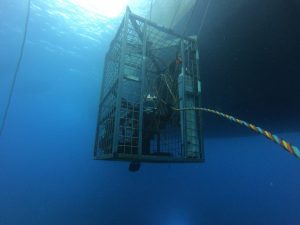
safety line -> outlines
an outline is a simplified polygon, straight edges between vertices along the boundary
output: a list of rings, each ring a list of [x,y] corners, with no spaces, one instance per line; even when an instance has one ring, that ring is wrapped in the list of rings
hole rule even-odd
[[[203,16],[201,20],[201,23],[197,33],[197,36],[198,38],[203,27],[204,23],[205,22],[208,10],[211,3],[211,0],[208,0],[208,2],[205,9]]]
[[[20,54],[17,63],[16,68],[13,75],[13,79],[10,87],[8,99],[7,103],[4,110],[4,115],[1,122],[0,131],[0,136],[1,136],[5,126],[6,121],[8,114],[9,109],[15,86],[17,76],[19,72],[20,65],[23,57],[24,48],[26,40],[27,34],[27,30],[30,13],[30,0],[28,0],[27,12],[25,22],[25,26],[24,33],[20,50]]]
[[[149,18],[150,22],[152,18],[152,10],[153,4],[153,0],[151,0],[149,14]]]
[[[207,112],[214,114],[232,121],[241,125],[245,126],[250,129],[259,134],[263,135],[267,138],[274,142],[282,147],[291,154],[300,159],[300,152],[299,148],[291,144],[285,140],[270,132],[245,121],[236,118],[230,115],[219,112],[218,111],[206,108],[197,107],[185,108],[179,109],[172,107],[173,110],[178,111],[191,110],[195,110]]]
[[[183,30],[182,36],[185,36],[187,30],[190,26],[190,24],[191,20],[194,15],[196,7],[197,8],[198,8],[198,4],[200,1],[201,0],[196,0],[193,7],[192,12],[191,12],[189,17],[184,27],[184,32]]]
[[[176,17],[179,10],[181,6],[182,3],[181,0],[177,6],[175,13],[171,21],[169,28],[172,29],[172,26]]]

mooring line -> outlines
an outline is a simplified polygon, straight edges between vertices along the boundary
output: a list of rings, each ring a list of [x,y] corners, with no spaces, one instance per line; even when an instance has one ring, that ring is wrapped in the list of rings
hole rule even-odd
[[[287,141],[282,138],[277,136],[277,135],[271,133],[271,132],[247,122],[239,119],[227,114],[214,110],[206,108],[198,107],[185,108],[179,109],[172,107],[173,110],[178,111],[191,110],[195,110],[202,111],[214,114],[220,117],[222,117],[233,122],[237,123],[250,129],[257,133],[262,135],[274,142],[282,147],[291,154],[300,159],[300,152],[299,148],[293,145]]]

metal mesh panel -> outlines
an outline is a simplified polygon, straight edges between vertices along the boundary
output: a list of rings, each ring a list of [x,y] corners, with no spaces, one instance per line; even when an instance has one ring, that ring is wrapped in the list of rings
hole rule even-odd
[[[120,123],[119,132],[118,153],[137,154],[138,146],[138,137],[139,111],[140,89],[140,85],[136,81],[124,80],[121,107]]]
[[[97,154],[104,153],[102,154],[112,153],[112,144],[113,138],[115,115],[115,106],[116,98],[115,94],[117,86],[118,85],[114,85],[107,94],[103,100],[101,104],[101,108],[100,112],[98,130],[99,133],[98,142]]]

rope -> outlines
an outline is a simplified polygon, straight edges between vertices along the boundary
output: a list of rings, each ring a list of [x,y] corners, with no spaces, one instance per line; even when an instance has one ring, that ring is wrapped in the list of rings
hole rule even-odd
[[[181,6],[182,3],[181,0],[177,6],[175,13],[171,21],[169,28],[172,29],[172,26],[176,17],[179,10]]]
[[[149,15],[149,19],[151,22],[152,14],[153,0],[151,0],[150,7]]]
[[[206,6],[203,17],[202,18],[200,26],[197,33],[197,38],[199,36],[205,21],[207,14],[211,1],[212,0],[208,0],[207,6]]]
[[[189,26],[191,20],[195,12],[196,7],[197,9],[198,4],[200,1],[201,0],[196,0],[193,7],[192,12],[191,12],[189,17],[184,27],[184,30],[182,36],[185,36],[187,30]]]
[[[177,99],[175,95],[172,91],[167,81],[166,75],[164,74],[162,74],[163,77],[165,82],[170,94],[172,97],[174,102],[177,102]]]
[[[172,109],[176,111],[189,110],[195,110],[208,112],[227,119],[234,122],[244,126],[250,129],[259,134],[263,135],[267,138],[274,142],[282,147],[291,154],[300,159],[300,149],[295,146],[291,144],[285,140],[277,136],[266,130],[261,128],[242,120],[235,118],[234,117],[211,109],[203,108],[196,107],[179,109],[172,107]]]
[[[1,122],[0,132],[0,136],[1,136],[5,126],[6,121],[8,114],[9,109],[11,102],[14,90],[17,76],[19,72],[20,65],[23,57],[24,47],[26,40],[27,34],[27,30],[30,13],[30,1],[32,0],[28,0],[27,11],[25,22],[25,26],[24,33],[21,46],[20,53],[17,63],[16,68],[13,75],[13,79],[10,87],[8,99],[7,103],[4,110],[4,115]]]
[[[300,159],[300,152],[299,148],[295,146],[290,143],[267,130],[263,129],[245,121],[238,119],[230,115],[214,110],[205,108],[195,107],[188,108],[178,109],[172,106],[171,107],[172,109],[176,111],[191,110],[196,110],[201,111],[208,112],[232,121],[236,123],[244,126],[250,129],[255,132],[264,136],[279,145],[291,154]],[[212,0],[208,0],[201,22],[200,26],[197,33],[197,36],[199,36],[204,24],[211,1]],[[193,15],[198,2],[197,0],[194,5],[193,10],[186,24],[186,28],[190,22],[191,19]],[[174,97],[172,92],[168,84],[165,79],[166,84],[171,95]],[[172,20],[171,24],[171,26],[176,15],[179,8],[180,7],[178,7]],[[164,101],[162,99],[158,99],[161,101],[165,104],[170,105]],[[186,30],[185,28],[183,34],[185,34]]]
[[[262,135],[274,142],[282,147],[291,154],[300,159],[300,152],[299,148],[295,146],[283,139],[274,134],[271,133],[271,132],[256,126],[252,124],[242,120],[236,118],[230,115],[214,110],[206,108],[198,107],[183,108],[181,109],[176,108],[165,101],[163,99],[159,98],[160,101],[164,104],[171,106],[172,109],[176,111],[191,110],[195,110],[202,111],[214,114],[220,117],[222,117],[229,120],[246,127],[257,133]],[[171,91],[170,88],[169,91]]]

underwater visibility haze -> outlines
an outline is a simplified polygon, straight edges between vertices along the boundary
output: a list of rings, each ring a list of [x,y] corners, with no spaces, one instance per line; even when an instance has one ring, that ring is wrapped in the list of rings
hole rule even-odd
[[[205,161],[200,163],[153,163],[131,164],[134,173],[128,170],[129,162],[93,160],[93,152],[105,55],[120,25],[127,6],[136,14],[183,35],[197,35],[199,46],[199,68],[202,81],[202,106],[232,115],[271,131],[296,146],[300,146],[300,90],[299,86],[300,60],[300,3],[296,0],[249,0],[107,0],[0,0],[0,121],[3,125],[0,138],[0,225],[165,225],[296,225],[300,224],[300,160],[275,143],[243,126],[210,113],[203,112],[203,122]]]

